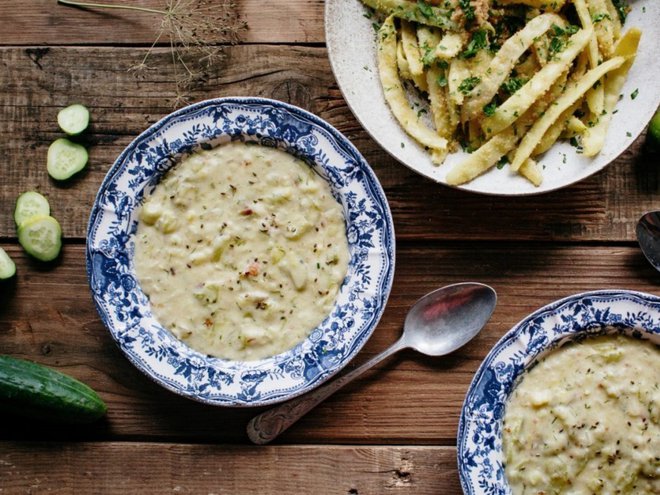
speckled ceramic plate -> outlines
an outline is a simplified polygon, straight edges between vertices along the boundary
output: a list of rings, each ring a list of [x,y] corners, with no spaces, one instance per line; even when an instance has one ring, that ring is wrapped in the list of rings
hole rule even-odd
[[[233,406],[257,406],[285,400],[317,386],[345,366],[369,338],[382,314],[391,288],[395,258],[395,243],[392,219],[385,196],[372,170],[351,143],[330,125],[306,111],[281,102],[259,98],[225,98],[201,102],[172,113],[145,131],[122,152],[102,183],[91,213],[87,238],[87,268],[92,294],[101,318],[128,359],[157,383],[174,392],[209,404]],[[147,298],[136,279],[133,263],[134,242],[132,236],[137,227],[136,211],[143,197],[154,188],[164,173],[186,155],[200,149],[207,149],[229,141],[242,141],[280,148],[302,159],[329,183],[332,192],[344,209],[350,255],[348,271],[330,314],[304,341],[289,351],[258,361],[231,361],[207,356],[191,349],[160,325],[153,315]]]
[[[500,170],[495,168],[460,188],[476,192],[499,195],[520,195],[540,193],[558,189],[581,180],[602,169],[627,149],[647,124],[660,103],[660,67],[656,48],[660,39],[660,3],[656,0],[638,0],[631,2],[632,8],[624,28],[639,27],[643,32],[638,55],[623,89],[623,97],[611,124],[604,149],[593,159],[577,154],[576,149],[566,142],[559,142],[540,159],[544,179],[541,187],[535,187],[526,180],[504,168]],[[325,33],[332,68],[344,97],[356,117],[373,138],[393,157],[416,172],[443,184],[447,173],[467,155],[462,151],[449,155],[442,166],[433,166],[427,152],[403,131],[386,104],[377,71],[374,20],[365,16],[368,11],[359,0],[326,0],[325,19]],[[638,89],[636,99],[630,97]]]
[[[478,370],[468,390],[459,421],[457,451],[460,478],[464,493],[468,495],[505,495],[511,493],[504,474],[501,430],[505,405],[517,379],[526,368],[543,354],[569,341],[604,333],[621,333],[649,340],[660,345],[660,298],[654,295],[622,290],[605,290],[574,295],[552,303],[534,312],[512,328],[491,350]]]

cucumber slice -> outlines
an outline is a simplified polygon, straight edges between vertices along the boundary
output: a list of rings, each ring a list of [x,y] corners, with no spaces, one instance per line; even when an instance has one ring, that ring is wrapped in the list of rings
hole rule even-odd
[[[57,257],[61,248],[61,228],[57,220],[50,216],[41,215],[33,217],[25,221],[18,229],[18,238],[19,242],[28,254],[42,261],[51,261]]]
[[[58,113],[57,120],[60,127],[67,135],[76,135],[81,133],[88,127],[90,114],[87,108],[80,104],[74,104],[63,109]]]
[[[0,247],[0,280],[5,279],[11,278],[15,274],[16,270],[15,264],[3,248]]]
[[[88,160],[88,154],[86,150],[82,145],[72,142],[65,138],[61,138],[54,141],[49,148],[47,158],[47,169],[50,176],[57,180],[66,180],[84,168]]]
[[[33,191],[29,191],[21,194],[17,199],[14,214],[15,223],[19,226],[32,217],[40,215],[41,216],[46,216],[50,215],[50,206],[48,200],[38,192]]]

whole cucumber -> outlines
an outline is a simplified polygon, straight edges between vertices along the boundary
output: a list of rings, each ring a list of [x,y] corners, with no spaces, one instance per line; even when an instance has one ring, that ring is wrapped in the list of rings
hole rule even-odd
[[[88,423],[97,420],[107,412],[107,406],[94,390],[76,379],[44,366],[33,362],[0,354],[0,410],[49,421],[72,423]]]

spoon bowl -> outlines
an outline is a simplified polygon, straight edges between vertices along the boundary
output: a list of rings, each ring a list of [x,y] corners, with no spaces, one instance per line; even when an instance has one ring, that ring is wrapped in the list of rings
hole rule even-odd
[[[462,283],[441,288],[429,293],[418,300],[410,309],[405,319],[403,337],[410,348],[431,356],[440,356],[445,355],[457,349],[465,344],[478,334],[490,317],[495,307],[497,298],[494,290],[488,286],[476,283]]]
[[[469,282],[451,285],[436,290],[420,298],[410,309],[404,322],[404,330],[402,336],[387,349],[352,371],[335,380],[320,387],[316,390],[273,408],[253,418],[248,424],[247,431],[249,437],[255,444],[265,444],[270,442],[318,404],[377,364],[393,354],[405,348],[411,348],[430,356],[442,356],[454,351],[476,336],[489,320],[495,308],[497,299],[495,291],[489,286],[478,283]]]
[[[660,271],[660,211],[652,211],[644,214],[640,219],[636,227],[636,235],[641,249],[646,258],[656,270]]]

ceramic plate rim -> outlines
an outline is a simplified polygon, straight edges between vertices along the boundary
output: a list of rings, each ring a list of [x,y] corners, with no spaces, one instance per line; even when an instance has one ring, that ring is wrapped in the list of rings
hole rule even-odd
[[[314,114],[293,105],[273,99],[258,97],[222,97],[197,102],[166,115],[141,133],[124,148],[108,171],[100,186],[91,211],[87,231],[86,260],[87,276],[95,306],[106,328],[129,361],[152,380],[170,391],[197,401],[218,406],[247,407],[259,406],[283,401],[304,393],[324,382],[342,369],[356,355],[373,333],[385,309],[391,290],[395,268],[396,248],[393,222],[387,198],[377,177],[369,165],[352,143],[330,124]],[[336,195],[345,201],[346,192],[340,192],[334,181],[341,180],[340,166],[354,173],[355,177],[346,176],[346,183],[361,189],[381,215],[382,226],[374,227],[377,246],[365,254],[381,256],[375,266],[381,267],[381,272],[376,274],[378,291],[373,297],[376,302],[371,313],[364,312],[367,323],[346,342],[346,354],[339,359],[337,365],[330,365],[311,378],[298,377],[305,382],[288,391],[286,387],[267,391],[263,398],[247,399],[200,396],[192,390],[184,390],[167,380],[145,362],[127,351],[120,341],[119,334],[95,290],[95,280],[96,274],[93,257],[101,252],[96,236],[107,237],[107,233],[99,233],[104,216],[102,198],[113,184],[124,174],[140,145],[164,134],[180,123],[202,117],[221,108],[227,109],[232,105],[256,112],[279,111],[291,118],[309,125],[309,133],[316,133],[331,144],[318,144],[320,150],[332,146],[335,153],[341,157],[342,163],[315,163],[314,167],[321,170],[327,175],[331,169],[340,179],[325,177]],[[243,362],[231,361],[205,356],[185,346],[191,358],[213,363],[215,367],[219,362],[233,364],[243,372],[286,361],[285,356],[299,352],[298,346],[289,351],[263,360]],[[229,140],[232,135],[225,135],[218,129],[218,134],[205,140],[200,138],[196,143],[212,141],[220,136]],[[276,142],[279,147],[295,145],[286,141],[286,137],[280,136]],[[132,194],[137,204],[147,184],[143,186]],[[161,157],[160,162],[145,168],[157,169],[165,159]],[[331,313],[317,329],[334,318]],[[169,157],[165,170],[174,165]],[[347,215],[346,220],[348,230],[352,225]],[[357,250],[349,239],[349,248]],[[152,175],[165,173],[151,170]],[[121,215],[113,211],[116,218]],[[137,293],[143,295],[138,286]],[[128,331],[132,329],[128,327],[121,330]],[[127,266],[132,267],[130,259]],[[333,311],[338,307],[336,302]]]
[[[660,297],[653,294],[627,289],[605,289],[578,293],[556,300],[537,309],[518,322],[498,340],[488,353],[473,376],[461,408],[457,432],[457,458],[460,481],[463,493],[467,495],[475,495],[484,493],[501,495],[511,494],[503,474],[498,472],[498,467],[490,466],[496,479],[488,479],[489,485],[475,490],[469,474],[472,472],[466,451],[470,442],[469,435],[475,432],[475,420],[468,410],[477,398],[483,397],[477,389],[486,372],[496,373],[495,367],[511,366],[512,360],[505,357],[503,361],[494,361],[508,348],[521,343],[527,329],[536,321],[541,325],[541,318],[554,316],[585,300],[597,299],[608,310],[593,322],[593,326],[557,329],[554,336],[545,328],[542,336],[553,337],[532,354],[526,353],[527,349],[518,349],[524,353],[523,368],[511,372],[513,376],[500,383],[501,387],[509,387],[505,395],[498,398],[498,403],[494,406],[501,406],[500,402],[507,399],[513,385],[522,372],[542,354],[569,340],[607,332],[629,330],[625,333],[644,338],[651,337],[660,343]],[[640,313],[631,315],[622,310],[631,305],[639,305],[655,315],[658,326],[653,328],[641,327]],[[482,456],[491,461],[497,459],[501,460],[501,450],[496,447],[497,442],[483,442]],[[626,322],[613,323],[606,320],[612,315],[626,314],[639,325],[633,326]],[[490,426],[496,431],[490,435],[501,441],[500,429],[501,418],[494,419],[489,416]],[[619,307],[621,311],[608,311]],[[606,303],[601,300],[611,298]],[[561,324],[568,325],[568,321]]]
[[[606,146],[600,155],[591,160],[575,153],[575,149],[567,143],[558,143],[545,154],[543,160],[549,159],[548,166],[560,170],[572,164],[586,168],[569,180],[556,183],[544,172],[545,182],[537,189],[520,177],[511,176],[503,180],[495,173],[507,171],[493,170],[469,183],[461,186],[449,186],[444,179],[445,172],[455,164],[450,154],[446,163],[438,167],[432,165],[427,153],[402,130],[389,111],[382,95],[380,84],[374,85],[373,78],[377,71],[374,52],[374,43],[369,44],[359,37],[368,36],[359,30],[351,38],[352,47],[357,45],[355,63],[350,70],[344,67],[349,50],[341,44],[342,30],[349,22],[369,31],[369,36],[373,37],[369,19],[364,19],[357,8],[364,8],[359,0],[327,0],[325,4],[324,26],[327,48],[331,66],[341,92],[353,114],[367,132],[388,154],[408,168],[430,180],[445,186],[490,196],[527,196],[547,193],[573,185],[601,171],[626,151],[643,131],[660,104],[660,91],[653,92],[653,81],[660,79],[660,64],[654,63],[653,39],[660,37],[660,24],[645,21],[639,52],[622,92],[630,111],[617,112],[610,127]],[[660,15],[660,5],[649,0],[638,0],[625,25],[626,29],[634,26],[639,18]],[[369,88],[369,94],[379,94],[378,98],[366,106],[364,93],[354,94],[355,90],[360,87]],[[337,21],[347,8],[358,13],[341,22]],[[611,137],[614,129],[623,126],[628,135]],[[643,88],[635,100],[631,102],[629,96],[635,88]],[[486,176],[498,181],[496,185],[491,185]],[[562,162],[570,156],[568,163]],[[622,109],[620,102],[616,109]]]

